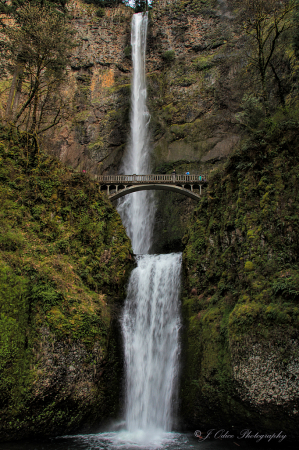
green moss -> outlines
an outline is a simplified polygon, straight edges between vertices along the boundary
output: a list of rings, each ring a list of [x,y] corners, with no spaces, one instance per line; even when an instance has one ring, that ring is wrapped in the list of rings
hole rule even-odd
[[[132,46],[130,45],[128,46],[124,49],[124,53],[126,58],[131,58],[132,50]]]
[[[74,430],[90,417],[90,423],[116,413],[120,383],[119,353],[117,349],[117,334],[114,319],[118,305],[124,300],[126,283],[133,264],[132,250],[119,216],[109,201],[99,192],[99,188],[86,174],[74,173],[66,168],[58,161],[44,154],[20,134],[8,139],[6,130],[1,129],[0,156],[3,162],[0,167],[0,224],[1,228],[0,249],[0,396],[2,423],[0,438],[10,439],[47,433],[54,434],[62,430]],[[103,357],[111,373],[102,377],[99,383],[93,382],[93,396],[85,399],[75,381],[72,399],[68,402],[62,388],[42,398],[44,378],[48,371],[45,360],[45,354],[54,361],[51,367],[55,373],[55,359],[47,345],[58,345],[57,355],[66,359],[71,344],[84,350],[85,359],[81,369],[93,374],[100,361],[94,361],[95,355]],[[50,370],[49,379],[53,376]]]
[[[192,61],[192,65],[195,69],[195,70],[199,72],[204,70],[208,70],[209,69],[215,65],[214,59],[215,55],[213,54],[210,55],[202,56],[196,58]]]
[[[215,427],[231,423],[237,415],[245,424],[250,419],[264,428],[273,427],[276,419],[269,420],[237,398],[231,368],[232,348],[240,357],[242,349],[248,351],[247,341],[270,343],[276,350],[278,344],[283,347],[298,334],[299,251],[297,235],[299,231],[298,210],[296,206],[299,190],[299,184],[296,175],[299,165],[296,136],[296,125],[284,118],[279,127],[282,132],[263,130],[266,145],[262,144],[261,134],[244,143],[241,149],[231,156],[224,169],[217,171],[211,179],[205,196],[195,210],[184,241],[185,245],[183,256],[185,275],[185,292],[198,292],[194,299],[184,301],[183,308],[186,332],[184,337],[185,359],[184,379],[182,384],[183,416],[195,426],[208,411],[208,423]],[[289,430],[294,430],[288,420],[288,416],[282,410],[277,414]],[[288,352],[283,358],[286,363],[295,356]]]
[[[84,122],[90,117],[91,113],[92,112],[85,110],[87,111],[83,111],[77,114],[76,114],[74,118],[76,122]]]
[[[254,265],[252,261],[246,261],[245,265],[244,269],[245,267],[245,271],[249,272],[254,270]]]

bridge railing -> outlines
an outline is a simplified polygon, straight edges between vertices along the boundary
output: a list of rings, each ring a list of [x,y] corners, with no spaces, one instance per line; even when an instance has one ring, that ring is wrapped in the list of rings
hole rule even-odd
[[[132,174],[134,175],[95,175],[95,180],[102,184],[114,184],[112,183],[121,184],[127,184],[131,183],[135,184],[142,183],[152,183],[150,182],[158,183],[156,182],[165,183],[179,183],[177,182],[186,183],[198,183],[207,181],[205,175],[199,175],[161,174],[139,175]]]

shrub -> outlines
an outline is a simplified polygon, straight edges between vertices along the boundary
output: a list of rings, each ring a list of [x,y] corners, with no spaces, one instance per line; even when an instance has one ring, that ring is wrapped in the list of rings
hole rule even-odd
[[[100,7],[100,8],[97,9],[96,14],[97,17],[101,18],[105,16],[105,11],[104,9]]]
[[[167,63],[169,63],[175,60],[175,54],[174,50],[167,50],[169,51],[165,51],[162,56],[163,60]]]
[[[124,53],[126,58],[130,58],[132,53],[132,48],[130,44],[129,46],[128,46],[124,49]]]
[[[245,266],[245,270],[249,272],[249,271],[253,271],[254,270],[254,266],[253,262],[249,261],[246,261]]]
[[[236,114],[235,116],[238,121],[244,126],[251,129],[256,129],[264,118],[265,114],[263,106],[260,98],[259,98],[254,95],[249,95],[245,94],[242,100],[241,106],[243,111]]]

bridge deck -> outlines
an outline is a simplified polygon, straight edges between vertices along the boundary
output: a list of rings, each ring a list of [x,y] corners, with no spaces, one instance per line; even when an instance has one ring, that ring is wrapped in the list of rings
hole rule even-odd
[[[166,184],[195,184],[204,183],[207,181],[205,175],[187,175],[175,174],[177,175],[169,174],[161,174],[139,175],[95,175],[95,179],[99,184],[104,185],[112,185],[121,184],[125,185],[132,184],[159,184],[157,183]]]

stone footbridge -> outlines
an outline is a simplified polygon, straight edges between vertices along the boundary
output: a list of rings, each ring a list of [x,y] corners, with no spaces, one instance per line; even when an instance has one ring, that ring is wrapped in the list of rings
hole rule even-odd
[[[143,175],[137,175],[97,175],[93,177],[100,185],[100,190],[106,192],[109,198],[113,201],[130,193],[143,190],[163,190],[175,192],[186,196],[195,200],[199,200],[202,193],[202,188],[207,185],[207,181],[204,175],[157,174]]]

